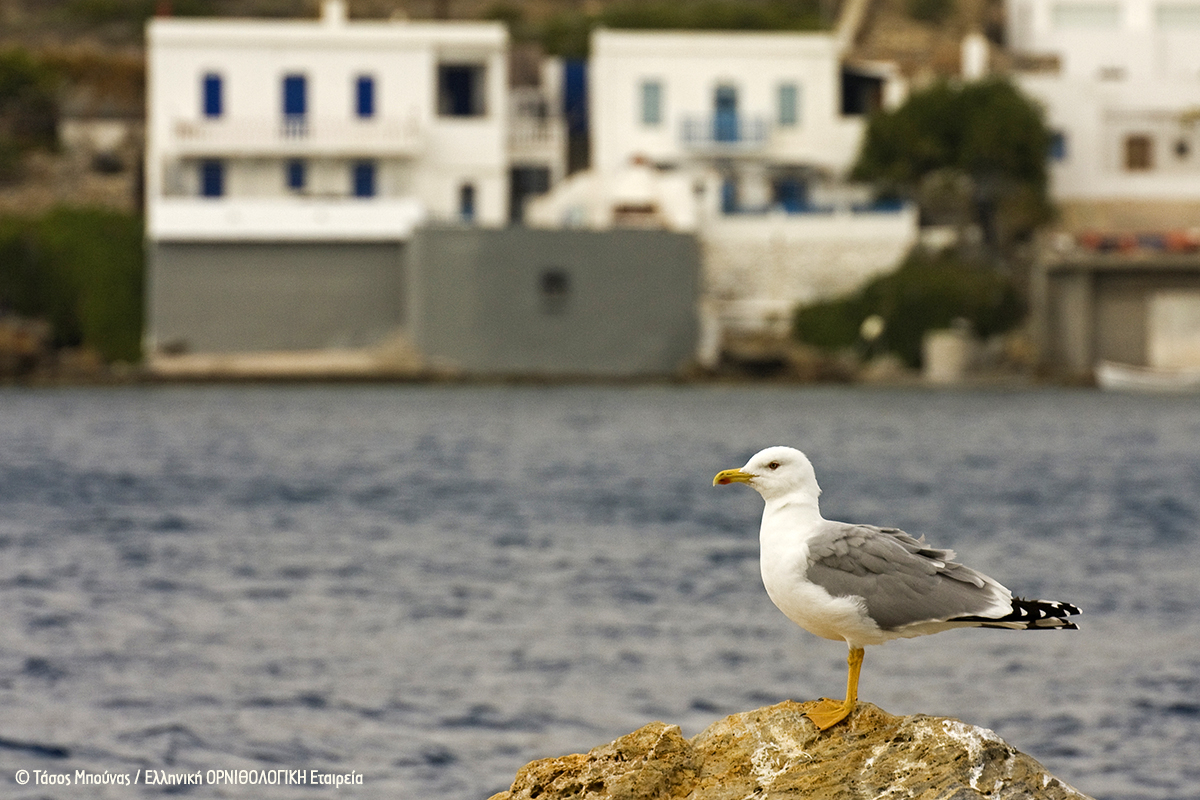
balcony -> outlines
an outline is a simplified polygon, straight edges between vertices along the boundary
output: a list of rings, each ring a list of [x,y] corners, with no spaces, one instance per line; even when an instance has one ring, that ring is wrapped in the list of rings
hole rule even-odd
[[[167,152],[184,157],[223,157],[246,156],[301,157],[321,156],[342,157],[401,157],[418,155],[423,141],[419,123],[413,118],[404,121],[329,119],[301,117],[272,117],[255,119],[177,120],[171,128],[172,135],[163,148]]]
[[[344,198],[169,198],[156,199],[148,206],[147,234],[152,240],[203,241],[319,241],[324,240],[379,241],[407,240],[415,227],[427,217],[425,207],[416,198],[366,199]]]
[[[768,145],[770,138],[770,123],[765,117],[749,117],[727,113],[719,113],[710,115],[693,115],[684,117],[681,126],[681,142],[684,149],[725,155],[759,153]]]

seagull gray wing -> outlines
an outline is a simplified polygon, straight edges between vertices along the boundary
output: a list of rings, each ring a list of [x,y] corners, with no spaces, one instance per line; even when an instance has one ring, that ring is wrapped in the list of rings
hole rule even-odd
[[[865,602],[868,614],[882,630],[895,631],[916,623],[953,620],[960,617],[992,617],[1002,615],[1011,607],[1011,592],[987,576],[953,561],[954,551],[927,547],[924,542],[898,529],[827,522],[824,528],[809,540],[809,562],[806,578],[836,597],[861,597]]]

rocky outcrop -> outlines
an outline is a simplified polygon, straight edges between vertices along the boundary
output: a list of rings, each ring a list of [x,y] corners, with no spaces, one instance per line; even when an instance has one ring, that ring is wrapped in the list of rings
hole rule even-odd
[[[678,727],[655,722],[588,753],[534,761],[520,769],[510,790],[496,795],[491,800],[732,800],[786,798],[817,800],[875,800],[879,798],[923,798],[945,800],[1040,798],[1051,800],[1087,798],[1051,775],[1037,761],[1015,750],[990,731],[952,719],[917,715],[898,718],[862,702],[847,721],[820,735],[803,713],[813,704],[789,702],[723,718],[688,741]]]

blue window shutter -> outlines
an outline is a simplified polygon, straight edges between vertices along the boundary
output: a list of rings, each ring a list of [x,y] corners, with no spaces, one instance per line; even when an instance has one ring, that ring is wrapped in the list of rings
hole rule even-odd
[[[372,161],[360,161],[353,164],[353,193],[355,197],[364,198],[374,197],[376,193],[376,164]]]
[[[358,117],[363,118],[373,117],[375,113],[375,83],[373,77],[364,75],[357,78],[356,85],[356,112]]]
[[[224,162],[217,160],[205,160],[200,163],[200,188],[202,197],[220,197],[224,195]]]
[[[286,181],[288,189],[295,191],[302,191],[306,186],[306,182],[307,173],[306,164],[303,160],[293,159],[286,162]]]
[[[203,76],[203,113],[205,117],[220,117],[223,113],[223,103],[222,80],[221,76],[215,73],[208,73]]]
[[[476,212],[476,193],[475,186],[470,183],[461,184],[459,195],[459,214],[461,219],[466,222],[470,222],[474,221]]]
[[[796,126],[799,121],[799,86],[794,83],[783,83],[778,86],[778,108],[777,121],[780,126]]]
[[[649,126],[659,125],[662,121],[662,84],[657,81],[644,81],[641,86],[641,119],[643,124]]]
[[[306,76],[299,74],[289,74],[284,77],[283,88],[283,112],[286,117],[304,117],[307,112],[307,97]]]

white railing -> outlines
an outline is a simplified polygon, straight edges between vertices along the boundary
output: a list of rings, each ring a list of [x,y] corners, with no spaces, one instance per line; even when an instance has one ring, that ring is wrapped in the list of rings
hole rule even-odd
[[[147,232],[150,239],[157,241],[295,241],[332,240],[371,241],[406,240],[427,215],[424,205],[414,198],[219,198],[170,198],[157,199],[148,205]]]
[[[366,120],[329,119],[302,117],[276,117],[259,119],[213,120],[177,120],[171,128],[172,138],[165,149],[188,156],[277,155],[414,155],[420,150],[423,140],[419,123],[414,119],[402,121],[376,119]]]
[[[683,118],[681,126],[681,142],[685,148],[734,152],[759,151],[769,143],[770,124],[766,118],[729,114],[687,116]]]

